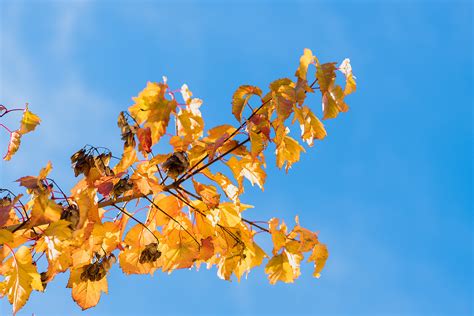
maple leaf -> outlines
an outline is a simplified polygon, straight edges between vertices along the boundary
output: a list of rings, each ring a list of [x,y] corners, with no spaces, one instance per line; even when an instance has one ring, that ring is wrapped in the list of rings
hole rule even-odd
[[[64,272],[68,267],[72,265],[72,259],[67,250],[69,246],[72,235],[72,231],[70,227],[70,222],[63,220],[59,220],[59,221],[51,223],[36,243],[35,248],[36,252],[45,252],[49,265],[48,269],[51,273]]]
[[[316,58],[316,66],[317,70],[316,75],[320,86],[320,90],[322,94],[323,119],[334,118],[341,112],[347,112],[349,108],[344,101],[345,94],[341,87],[335,84],[336,76],[336,63],[330,63],[320,64]],[[347,72],[346,78],[352,77],[352,70],[347,61],[343,66],[342,71],[345,75]],[[355,87],[355,81],[353,87],[350,78],[349,79],[349,86],[345,85],[350,93]]]
[[[162,268],[163,272],[171,272],[176,269],[190,268],[199,256],[200,250],[200,246],[188,235],[183,233],[178,230],[174,230],[166,235],[166,239],[162,241],[160,250],[162,254]]]
[[[181,212],[183,205],[182,201],[181,201],[174,196],[168,195],[159,194],[154,198],[153,212],[150,216],[150,218],[155,220],[156,225],[161,226],[168,224],[171,219],[170,219],[169,215],[175,219]],[[160,211],[160,209],[165,211],[168,215],[167,215]]]
[[[238,121],[240,122],[241,120],[242,113],[246,104],[247,104],[252,95],[257,95],[261,97],[262,93],[261,89],[257,87],[248,85],[241,85],[234,93],[232,99],[232,112]]]
[[[12,305],[14,314],[22,308],[28,299],[33,289],[34,290],[41,291],[43,288],[40,277],[36,269],[36,267],[32,262],[32,257],[29,248],[25,246],[21,246],[12,257],[9,258],[3,265],[2,269],[7,271],[4,274],[4,279],[0,284],[0,293],[7,296],[9,301]]]
[[[347,112],[349,108],[348,107],[344,100],[345,94],[340,86],[331,87],[331,88],[323,94],[322,102],[323,110],[324,114],[323,119],[334,118],[341,112]]]
[[[31,216],[31,223],[33,224],[37,222],[43,222],[45,221],[50,222],[54,222],[59,220],[61,216],[62,211],[62,207],[49,198],[48,194],[45,192],[35,198],[32,202],[33,202]]]
[[[327,134],[323,124],[321,122],[307,106],[303,106],[302,108],[295,108],[294,113],[295,111],[295,119],[293,120],[298,120],[300,124],[301,132],[301,138],[311,147],[314,143],[314,139],[321,140],[325,138]]]
[[[301,56],[300,60],[300,64],[295,74],[297,77],[303,80],[306,80],[308,67],[311,64],[315,62],[315,58],[312,53],[313,52],[309,49],[305,48],[304,50],[304,54]]]
[[[263,191],[263,186],[265,182],[266,176],[265,170],[261,169],[262,165],[258,160],[255,160],[250,157],[245,157],[240,160],[234,157],[231,157],[226,164],[229,166],[235,178],[239,182],[239,187],[242,191],[243,178],[247,178],[251,182],[252,186],[256,183]]]
[[[132,165],[138,160],[136,151],[133,147],[129,146],[129,147],[124,148],[124,153],[123,151],[122,157],[120,161],[114,168],[114,172],[117,173],[124,172]]]
[[[2,245],[8,243],[13,243],[13,237],[14,239],[13,233],[5,229],[0,229],[0,245]]]
[[[223,174],[219,172],[213,174],[207,169],[206,169],[202,171],[202,173],[211,180],[218,184],[222,189],[227,197],[233,201],[237,203],[239,195],[239,190],[237,186],[235,186],[229,178]]]
[[[204,123],[199,108],[203,102],[198,99],[192,99],[188,105],[186,109],[181,109],[177,116],[177,135],[186,138],[184,139],[195,140],[199,138],[203,135]]]
[[[250,244],[247,243],[243,252],[243,256],[242,257],[237,264],[234,270],[234,272],[239,282],[242,276],[249,273],[251,269],[262,264],[264,258],[268,257],[264,251],[254,242]]]
[[[269,220],[269,230],[272,237],[273,245],[273,254],[276,255],[286,244],[288,239],[287,238],[287,229],[286,224],[282,221],[279,228],[278,227],[279,221],[277,218],[273,218]]]
[[[326,245],[322,244],[323,243],[319,243],[314,246],[312,253],[308,259],[309,262],[314,262],[314,265],[315,269],[313,275],[314,277],[318,278],[320,277],[320,273],[324,267],[327,259],[329,255]]]
[[[300,275],[300,262],[303,257],[298,254],[291,254],[285,250],[281,254],[277,255],[270,259],[265,268],[265,273],[267,273],[271,284],[275,284],[277,281],[281,281],[285,283],[293,283],[296,278]]]
[[[71,269],[70,277],[68,281],[67,287],[72,288],[72,297],[77,304],[84,310],[93,307],[97,305],[99,301],[101,296],[101,292],[108,293],[108,285],[106,277],[100,278],[102,279],[96,281],[88,280],[84,280],[82,276],[87,266],[82,266],[82,267]]]
[[[277,160],[276,160],[278,168],[282,168],[286,164],[285,170],[288,171],[295,162],[299,161],[300,157],[300,153],[301,151],[305,152],[305,150],[296,140],[289,136],[285,136],[282,141],[277,148],[276,151]]]
[[[344,59],[340,66],[337,68],[345,75],[346,79],[346,84],[344,90],[344,95],[347,95],[352,93],[356,91],[356,84],[355,79],[356,79],[352,72],[352,68],[350,64],[350,59],[346,58],[347,59]]]
[[[20,126],[19,133],[23,135],[32,131],[36,128],[36,126],[40,124],[41,120],[38,116],[31,112],[28,108],[28,104],[27,104],[23,113]]]
[[[216,208],[219,204],[220,198],[220,194],[217,193],[217,189],[214,186],[208,185],[203,184],[198,182],[193,179],[194,188],[195,188],[197,194],[202,197],[204,203],[210,208]]]
[[[157,268],[161,266],[161,260],[163,259],[158,258],[154,261],[140,262],[140,254],[145,250],[147,245],[154,243],[157,243],[157,238],[160,238],[159,232],[155,231],[154,224],[149,224],[147,227],[155,233],[153,235],[141,225],[136,225],[132,227],[126,235],[124,241],[126,246],[124,250],[120,252],[119,259],[120,267],[125,274],[153,274]]]
[[[157,163],[151,161],[146,161],[137,165],[135,171],[130,178],[130,180],[134,186],[134,190],[138,190],[141,194],[147,194],[151,192],[157,193],[161,191],[161,186],[159,181],[155,174],[158,170]],[[159,158],[157,155],[154,159],[158,161],[155,158]]]
[[[134,118],[139,124],[144,123],[144,127],[150,128],[151,132],[152,144],[157,143],[161,137],[165,134],[170,118],[171,113],[175,111],[177,105],[176,100],[167,100],[165,97],[165,93],[168,87],[166,83],[154,83],[148,82],[147,87],[139,93],[138,97],[133,98],[135,104],[129,107],[129,111]]]

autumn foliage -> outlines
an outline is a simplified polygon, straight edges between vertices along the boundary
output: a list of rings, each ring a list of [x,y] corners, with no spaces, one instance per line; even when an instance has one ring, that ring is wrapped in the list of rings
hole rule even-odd
[[[344,98],[357,89],[348,58],[341,63],[320,63],[309,49],[305,49],[294,79],[284,78],[271,82],[268,91],[249,85],[239,86],[232,97],[232,112],[238,123],[216,126],[205,130],[200,108],[203,101],[194,97],[186,84],[178,90],[170,89],[165,78],[159,83],[151,82],[133,99],[134,104],[119,114],[118,125],[124,146],[120,157],[115,156],[107,148],[85,146],[72,155],[71,161],[75,176],[80,178],[68,194],[49,176],[52,166],[50,162],[35,176],[24,176],[17,181],[26,192],[20,193],[1,188],[0,195],[0,295],[7,297],[15,313],[23,307],[33,290],[44,291],[58,273],[69,272],[68,288],[72,288],[72,297],[83,310],[92,307],[99,302],[101,294],[108,291],[107,275],[112,265],[118,264],[125,274],[153,274],[157,269],[170,274],[173,270],[216,266],[218,277],[229,281],[234,274],[238,281],[253,268],[263,264],[270,283],[283,282],[290,283],[300,276],[300,265],[305,256],[314,266],[314,276],[318,278],[328,256],[328,250],[315,233],[301,226],[297,216],[292,227],[274,217],[265,224],[246,219],[252,206],[240,200],[247,181],[263,190],[266,178],[266,153],[275,153],[277,166],[288,171],[305,150],[301,143],[313,146],[315,141],[326,137],[325,127],[313,110],[319,106],[305,103],[307,96],[317,92],[321,94],[322,119],[336,118],[339,113],[349,110]],[[41,120],[25,106],[19,129],[13,131],[2,125],[11,136],[4,159],[9,161],[18,149],[23,135],[35,129]],[[274,248],[266,252],[253,239],[260,232],[269,233]],[[169,142],[170,151],[157,153],[152,151],[159,142]],[[0,117],[18,110],[0,106]],[[290,127],[301,129],[300,141],[290,131]],[[336,81],[337,72],[342,73],[340,86]]]

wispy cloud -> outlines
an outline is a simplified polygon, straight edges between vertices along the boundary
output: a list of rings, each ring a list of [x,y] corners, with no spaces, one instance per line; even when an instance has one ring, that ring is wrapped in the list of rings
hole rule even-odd
[[[62,157],[57,165],[68,166],[67,160],[70,153],[98,135],[105,143],[110,132],[100,130],[101,123],[107,116],[112,106],[105,97],[91,91],[91,86],[77,73],[77,64],[72,56],[76,43],[78,30],[88,12],[87,2],[78,2],[71,6],[55,6],[51,16],[58,24],[50,38],[50,56],[52,64],[65,71],[60,73],[61,78],[52,82],[47,80],[51,75],[44,73],[45,66],[39,63],[34,51],[26,49],[25,27],[23,7],[12,3],[2,5],[2,26],[0,32],[1,47],[0,74],[0,102],[9,106],[17,106],[29,102],[33,111],[41,116],[43,122],[36,132],[26,137],[13,163],[2,162],[0,168],[0,178],[3,185],[8,185],[12,180],[29,173],[34,173],[52,157]],[[3,133],[0,137],[2,145],[1,150],[6,150],[7,134]],[[94,113],[94,115],[84,115],[84,113]],[[35,155],[33,161],[31,153]]]

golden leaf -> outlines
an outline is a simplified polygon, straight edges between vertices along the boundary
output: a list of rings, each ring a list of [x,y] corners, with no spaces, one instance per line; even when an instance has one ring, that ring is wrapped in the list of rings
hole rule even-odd
[[[261,97],[262,93],[261,89],[257,87],[248,85],[241,85],[234,93],[232,99],[232,112],[238,121],[241,121],[241,117],[245,106],[248,102],[252,95],[257,95]]]
[[[300,60],[300,64],[298,69],[295,74],[295,76],[296,76],[302,80],[306,80],[308,67],[311,64],[315,62],[315,58],[312,53],[313,52],[309,49],[305,48],[304,50],[304,54],[301,56]]]
[[[277,218],[273,218],[269,220],[269,230],[272,237],[273,245],[273,254],[275,255],[279,252],[281,248],[285,246],[287,242],[287,227],[283,220],[278,229],[279,220]]]
[[[114,172],[117,173],[124,172],[132,165],[138,160],[136,151],[133,147],[129,146],[125,148],[120,161],[114,168]]]
[[[157,241],[155,237],[160,238],[159,232],[155,230],[155,225],[150,223],[147,227],[155,233],[153,235],[141,225],[136,225],[131,228],[125,237],[124,241],[126,245],[125,250],[121,251],[119,255],[119,261],[122,271],[126,274],[153,274],[156,269],[161,266],[161,258],[154,261],[144,262],[140,263],[140,256],[142,252],[148,244],[157,243]]]
[[[301,138],[311,147],[314,143],[314,138],[321,140],[325,138],[327,134],[323,124],[321,122],[307,106],[303,106],[302,108],[295,108],[294,110],[295,114],[294,118],[298,120],[300,124],[301,132]]]
[[[152,144],[156,144],[165,133],[169,122],[171,113],[175,111],[177,105],[176,100],[167,100],[165,97],[165,93],[168,87],[165,83],[154,83],[148,82],[147,87],[139,93],[138,97],[133,98],[135,104],[129,107],[129,111],[136,121],[140,124],[144,123],[145,128],[150,128],[151,132]]]
[[[99,301],[101,296],[101,292],[108,293],[108,285],[106,277],[104,277],[98,281],[82,280],[81,275],[84,271],[84,266],[79,268],[73,269],[71,271],[70,277],[68,281],[67,287],[72,288],[72,297],[77,304],[84,310],[93,307],[97,305]]]
[[[266,177],[266,173],[262,168],[263,164],[258,160],[254,159],[251,157],[245,157],[239,160],[233,156],[226,163],[230,168],[235,178],[239,184],[240,191],[242,192],[242,186],[244,177],[250,181],[252,185],[257,184],[263,191],[263,186],[265,182]]]
[[[60,206],[54,201],[49,198],[47,192],[45,192],[37,196],[33,201],[31,216],[31,223],[41,222],[43,220],[50,222],[54,222],[59,220],[61,216],[62,211],[62,207]]]
[[[23,135],[32,131],[36,128],[36,126],[40,124],[41,120],[38,116],[33,113],[28,109],[28,105],[26,105],[21,121],[20,130],[19,128],[19,133]]]
[[[300,153],[301,151],[305,152],[305,149],[294,139],[289,136],[285,136],[282,141],[279,145],[276,150],[276,160],[278,168],[282,168],[286,164],[285,171],[286,169],[286,173],[292,165],[296,162],[300,160]]]
[[[281,281],[285,283],[293,283],[296,278],[300,275],[300,270],[299,266],[302,259],[302,255],[296,254],[291,254],[284,250],[281,254],[277,255],[270,259],[265,268],[265,273],[267,273],[271,284],[275,284],[277,281]]]
[[[346,79],[346,84],[344,90],[344,95],[347,95],[352,93],[356,91],[356,84],[355,79],[356,79],[352,72],[352,68],[350,64],[350,60],[351,59],[345,58],[341,64],[338,69],[345,75]]]
[[[323,119],[334,118],[341,112],[347,112],[349,108],[344,100],[345,94],[340,86],[334,86],[336,87],[331,87],[329,91],[325,92],[323,95],[322,102],[323,112],[324,114]]]
[[[33,289],[34,290],[41,291],[43,288],[40,277],[35,266],[32,262],[32,258],[29,247],[21,246],[16,252],[13,257],[10,257],[4,264],[6,271],[4,280],[0,284],[0,291],[5,295],[7,295],[9,301],[13,306],[13,312],[14,314],[22,308],[28,299]]]
[[[162,241],[160,250],[162,254],[162,270],[165,272],[171,272],[176,269],[189,268],[193,265],[195,261],[199,256],[200,247],[189,235],[182,231],[176,229],[169,232],[166,236],[166,240]]]
[[[0,229],[0,245],[2,245],[6,243],[13,243],[13,234],[9,231],[5,229]]]
[[[313,251],[309,258],[308,259],[309,262],[314,262],[314,265],[315,269],[313,275],[314,277],[318,278],[320,277],[320,273],[324,267],[327,259],[329,255],[326,245],[321,243],[319,243],[314,246]]]
[[[193,183],[197,194],[202,197],[203,202],[211,209],[216,208],[219,204],[220,199],[220,195],[217,191],[216,187],[215,187],[211,185],[206,185],[198,182],[193,179]]]

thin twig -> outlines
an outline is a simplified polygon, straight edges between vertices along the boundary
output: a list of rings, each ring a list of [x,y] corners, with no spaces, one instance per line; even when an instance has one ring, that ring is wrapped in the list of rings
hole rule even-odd
[[[179,225],[198,245],[200,249],[200,244],[197,240],[182,224],[169,214],[161,208],[149,198],[147,196],[143,197],[148,200],[151,204],[161,212],[171,219],[173,221]]]
[[[128,216],[139,224],[143,227],[149,232],[152,234],[155,239],[159,242],[159,240],[156,236],[146,225],[129,213],[115,204],[112,204],[112,206],[113,206],[119,210],[119,211]]]

